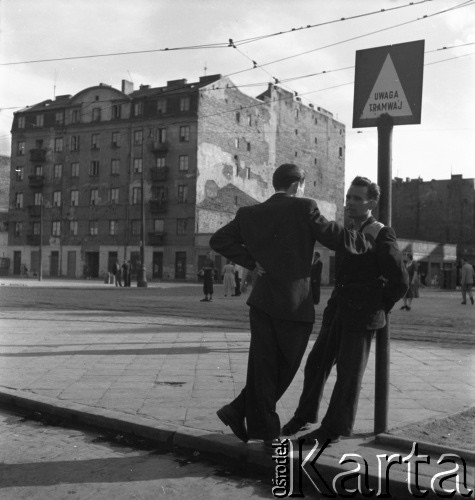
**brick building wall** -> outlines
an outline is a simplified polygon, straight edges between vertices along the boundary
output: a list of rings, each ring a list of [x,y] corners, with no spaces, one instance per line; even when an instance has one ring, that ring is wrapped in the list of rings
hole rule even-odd
[[[465,179],[460,175],[452,175],[451,179],[445,180],[434,180],[425,182],[420,179],[409,179],[404,180],[397,178],[393,181],[392,218],[392,224],[399,238],[403,238],[457,244],[458,257],[465,255],[471,259],[475,259],[475,179]]]

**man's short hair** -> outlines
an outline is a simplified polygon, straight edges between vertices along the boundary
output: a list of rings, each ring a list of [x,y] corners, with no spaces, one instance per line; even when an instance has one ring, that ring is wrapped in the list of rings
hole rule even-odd
[[[281,164],[275,171],[273,175],[272,183],[275,190],[285,190],[289,188],[291,184],[297,181],[301,184],[305,181],[305,171],[299,167],[294,164]]]
[[[368,199],[378,202],[380,197],[380,189],[379,185],[373,182],[369,179],[361,176],[356,176],[353,180],[351,184],[357,186],[367,187]]]

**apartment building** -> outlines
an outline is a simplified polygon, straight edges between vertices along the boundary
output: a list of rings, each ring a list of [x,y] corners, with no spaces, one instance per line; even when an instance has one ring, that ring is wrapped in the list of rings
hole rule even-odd
[[[102,84],[84,89],[75,95],[57,96],[16,112],[13,120],[10,178],[8,255],[12,262],[12,274],[20,274],[23,263],[35,274],[41,268],[44,276],[103,277],[116,261],[130,260],[134,274],[140,264],[140,248],[143,243],[147,279],[195,280],[202,261],[209,250],[209,236],[233,217],[239,207],[263,201],[273,193],[271,178],[275,167],[284,162],[297,163],[307,170],[307,196],[315,198],[325,215],[338,220],[343,218],[345,148],[345,126],[324,109],[303,104],[299,97],[273,84],[255,98],[242,92],[229,78],[210,74],[191,84],[184,79],[168,81],[165,87],[142,85],[135,91],[131,82],[123,81],[121,90]],[[220,256],[215,255],[216,265],[221,268]]]

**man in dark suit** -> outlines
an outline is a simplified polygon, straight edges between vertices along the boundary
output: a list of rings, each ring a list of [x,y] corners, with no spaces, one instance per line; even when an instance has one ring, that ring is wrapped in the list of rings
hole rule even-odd
[[[370,251],[358,255],[350,253],[341,247],[335,252],[336,284],[324,313],[320,333],[307,359],[304,374],[304,385],[298,407],[293,417],[282,429],[284,435],[291,435],[306,427],[307,423],[315,423],[325,383],[335,363],[337,367],[337,377],[327,412],[320,428],[302,437],[318,440],[322,444],[329,439],[335,443],[342,436],[351,435],[355,419],[362,379],[366,366],[374,333],[386,325],[386,315],[407,290],[408,279],[402,255],[398,247],[394,231],[374,219],[372,212],[379,200],[380,190],[378,185],[363,177],[355,177],[346,195],[346,209],[353,228],[366,235],[372,243]]]
[[[273,185],[276,193],[263,203],[239,209],[234,220],[217,231],[210,239],[211,248],[233,262],[250,270],[257,269],[259,274],[247,302],[249,306],[251,337],[246,386],[234,401],[220,409],[217,413],[225,425],[229,425],[237,437],[246,442],[249,438],[262,439],[267,446],[280,435],[280,422],[275,405],[290,384],[299,366],[307,345],[315,317],[314,307],[310,283],[310,271],[314,246],[316,241],[334,250],[345,248],[348,253],[355,254],[367,252],[368,243],[365,237],[334,222],[329,222],[321,215],[315,201],[302,197],[305,184],[305,172],[294,164],[283,164],[273,174]]]
[[[313,262],[311,268],[311,283],[313,299],[314,304],[318,305],[320,301],[320,297],[321,279],[323,265],[320,259],[320,253],[315,251]]]

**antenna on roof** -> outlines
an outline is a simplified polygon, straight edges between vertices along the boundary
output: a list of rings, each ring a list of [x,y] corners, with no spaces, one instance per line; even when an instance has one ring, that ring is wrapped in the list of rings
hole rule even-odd
[[[204,71],[204,76],[206,76],[206,73],[207,69],[208,69],[206,64],[207,64],[205,60]]]
[[[54,72],[54,76],[53,89],[53,98],[55,101],[56,93],[56,79],[57,73],[55,68]]]

